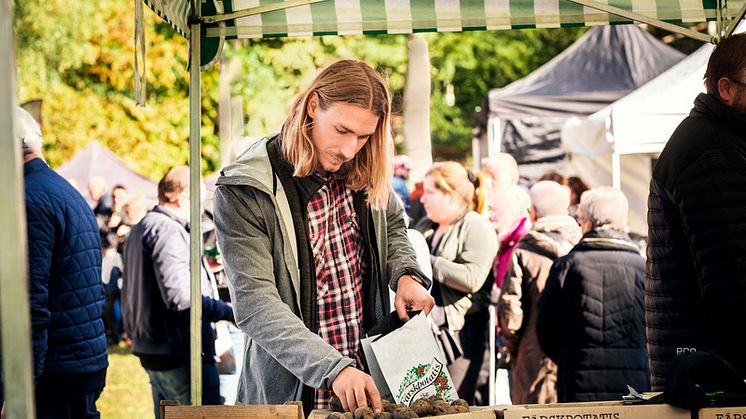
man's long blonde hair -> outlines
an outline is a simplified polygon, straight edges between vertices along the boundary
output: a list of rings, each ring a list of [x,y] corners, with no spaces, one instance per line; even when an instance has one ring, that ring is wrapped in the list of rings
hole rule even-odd
[[[387,84],[380,74],[363,62],[352,60],[341,60],[330,65],[320,72],[306,90],[296,98],[291,110],[283,125],[282,134],[282,148],[286,157],[295,168],[294,176],[308,176],[320,169],[316,152],[311,139],[311,128],[312,120],[307,114],[308,103],[313,93],[317,94],[320,109],[326,110],[334,103],[339,102],[353,104],[369,110],[379,118],[375,132],[353,159],[342,167],[339,173],[345,180],[346,186],[353,190],[366,191],[368,203],[374,208],[385,208],[389,197],[393,172],[393,143],[391,131],[391,100]]]

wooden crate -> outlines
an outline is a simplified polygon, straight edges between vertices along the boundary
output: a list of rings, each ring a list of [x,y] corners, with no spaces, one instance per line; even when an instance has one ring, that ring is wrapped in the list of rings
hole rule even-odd
[[[276,418],[281,419],[303,419],[304,417],[301,402],[290,402],[283,405],[246,405],[224,406],[183,406],[175,401],[161,401],[160,407],[162,419],[216,419],[221,418],[244,419]]]
[[[652,405],[642,405],[626,404],[620,401],[603,402],[562,403],[539,405],[527,405],[505,406],[496,409],[497,419],[504,419],[574,418],[622,419],[691,419],[690,411],[664,404]]]
[[[433,416],[430,418],[449,419],[496,419],[496,414],[493,407],[476,407],[472,406],[469,411],[471,412],[438,416]],[[308,419],[325,419],[330,412],[327,410],[313,410],[308,417]]]
[[[746,419],[746,407],[720,407],[718,408],[704,408],[699,410],[698,415],[698,419]]]

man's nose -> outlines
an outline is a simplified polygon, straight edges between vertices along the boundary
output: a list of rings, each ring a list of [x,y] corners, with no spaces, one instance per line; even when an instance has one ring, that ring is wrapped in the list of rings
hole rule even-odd
[[[354,137],[350,140],[346,141],[340,150],[341,153],[345,159],[347,161],[351,160],[355,155],[358,149],[357,146],[357,139],[358,138]]]

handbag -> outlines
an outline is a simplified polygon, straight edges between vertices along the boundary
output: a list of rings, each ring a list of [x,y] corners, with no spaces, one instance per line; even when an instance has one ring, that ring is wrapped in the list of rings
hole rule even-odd
[[[431,311],[430,316],[432,329],[435,339],[440,351],[444,355],[447,365],[451,364],[457,359],[461,357],[463,353],[460,343],[454,332],[450,328],[447,323],[444,308],[436,305]]]

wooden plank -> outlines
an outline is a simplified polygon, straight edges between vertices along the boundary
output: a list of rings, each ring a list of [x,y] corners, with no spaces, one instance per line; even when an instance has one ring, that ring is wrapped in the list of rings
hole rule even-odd
[[[197,406],[161,405],[162,413],[162,419],[215,419],[222,418],[245,419],[273,418],[286,419],[303,419],[302,406],[294,403],[283,405],[247,405],[225,406]]]
[[[746,419],[746,407],[720,407],[718,408],[708,408],[700,409],[698,415],[699,419]]]
[[[566,403],[542,405],[522,405],[505,407],[497,410],[497,419],[530,419],[542,417],[593,418],[638,419],[691,419],[690,411],[663,404],[657,405],[635,405],[625,404],[620,401],[610,402]]]
[[[438,416],[432,416],[429,418],[450,419],[496,419],[496,413],[493,407],[475,407],[470,407],[470,412],[466,413],[453,414]],[[327,410],[314,410],[309,414],[308,419],[325,419],[330,412]]]

